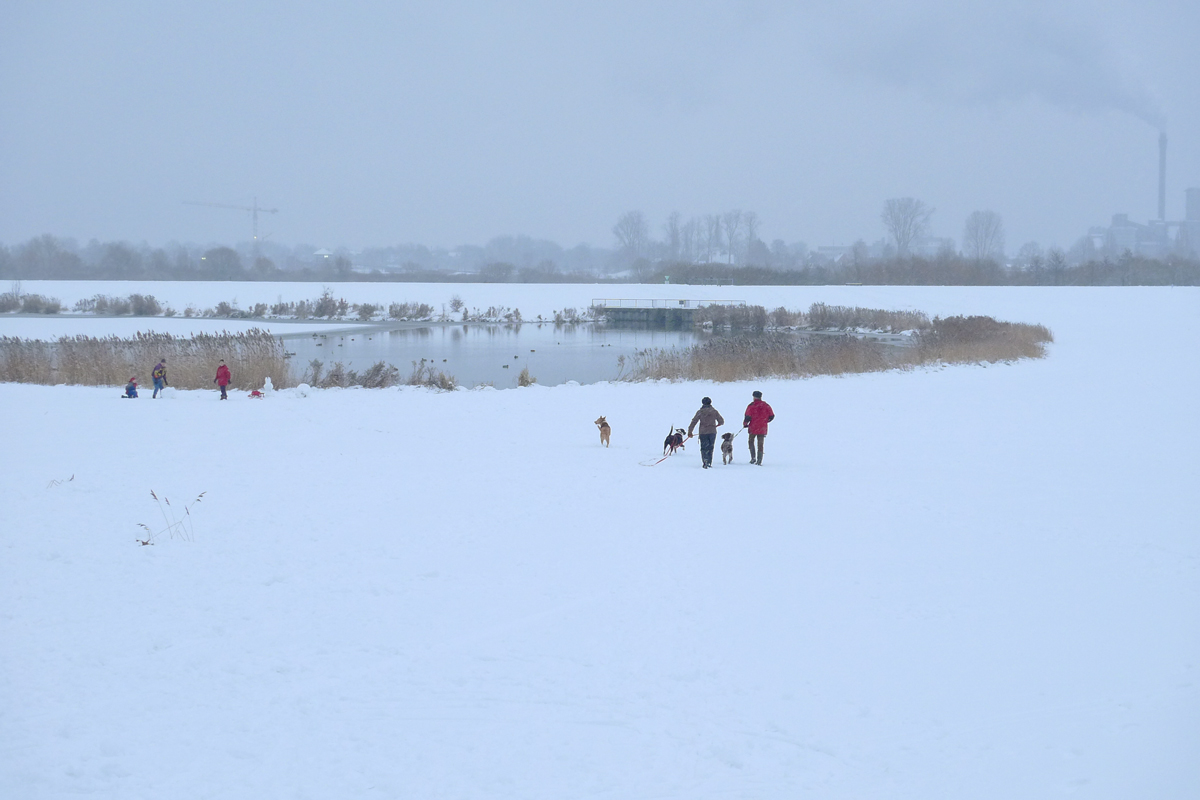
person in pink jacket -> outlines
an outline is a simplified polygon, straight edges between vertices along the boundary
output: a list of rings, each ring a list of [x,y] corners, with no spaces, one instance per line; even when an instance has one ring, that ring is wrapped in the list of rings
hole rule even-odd
[[[223,360],[221,360],[214,381],[219,386],[221,394],[220,399],[223,400],[227,399],[226,389],[231,381],[231,374],[228,367]]]
[[[751,464],[762,465],[764,442],[768,429],[768,423],[774,420],[775,416],[770,405],[762,400],[762,392],[755,390],[753,394],[753,400],[746,409],[743,423],[743,427],[748,428],[748,438]]]

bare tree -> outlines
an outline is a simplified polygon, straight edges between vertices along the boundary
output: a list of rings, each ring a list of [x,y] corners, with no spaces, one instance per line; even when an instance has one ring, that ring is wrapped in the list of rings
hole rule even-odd
[[[781,239],[776,239],[772,241],[770,248],[771,260],[771,266],[777,269],[785,269],[790,268],[793,264],[794,258],[785,241]]]
[[[702,223],[698,218],[692,217],[681,227],[681,259],[689,263],[694,263],[697,258],[701,239]]]
[[[1018,264],[1025,269],[1030,269],[1034,268],[1035,260],[1039,267],[1044,261],[1042,248],[1038,242],[1034,241],[1030,241],[1022,245],[1017,254],[1016,259]]]
[[[649,226],[642,211],[629,211],[622,215],[612,229],[621,249],[625,250],[635,258],[643,256],[649,241]]]
[[[1067,266],[1067,261],[1065,253],[1059,247],[1054,247],[1049,250],[1046,260],[1046,267],[1050,274],[1055,285],[1060,285]]]
[[[723,213],[722,218],[728,251],[728,261],[732,265],[739,232],[743,223],[743,212],[739,210],[733,210]]]
[[[664,226],[664,235],[668,258],[671,262],[680,260],[682,234],[681,217],[680,213],[676,211],[670,214]]]
[[[745,250],[748,255],[756,250],[755,244],[758,240],[758,232],[761,226],[761,222],[756,212],[748,211],[743,214],[743,226],[745,230]]]
[[[705,263],[713,263],[714,252],[720,247],[721,243],[722,222],[720,215],[707,215],[704,219],[703,242],[706,254]]]
[[[1030,256],[1027,266],[1032,276],[1035,285],[1041,285],[1042,281],[1045,264],[1045,260],[1040,251]]]
[[[992,210],[973,211],[967,219],[964,227],[963,248],[966,256],[977,261],[988,259],[1000,260],[1004,257],[1005,235],[1002,217]]]
[[[881,217],[886,228],[896,244],[899,255],[907,255],[914,240],[922,236],[927,232],[934,209],[926,206],[923,202],[911,197],[887,199]]]

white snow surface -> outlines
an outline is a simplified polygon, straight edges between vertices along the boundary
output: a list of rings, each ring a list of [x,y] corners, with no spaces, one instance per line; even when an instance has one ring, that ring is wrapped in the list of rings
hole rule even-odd
[[[169,390],[165,400],[118,400],[119,389],[0,384],[5,431],[0,476],[0,795],[16,798],[894,798],[1200,797],[1200,573],[1196,332],[1200,325],[1200,292],[1193,289],[844,289],[756,290],[792,307],[805,298],[944,313],[983,313],[1052,326],[1057,342],[1043,361],[793,381],[568,385],[499,391],[280,390],[263,399]],[[670,425],[685,425],[706,394],[734,427],[755,387],[775,409],[762,468],[748,465],[743,434],[732,466],[701,471],[695,439],[682,454],[646,468]],[[163,534],[152,547],[134,543],[163,522],[150,490],[170,499],[174,513],[201,492],[190,541]],[[573,287],[534,288],[551,307],[573,304]],[[602,449],[592,420],[604,413],[612,425],[612,448]]]
[[[439,314],[456,294],[472,309],[486,310],[489,306],[518,308],[527,322],[539,315],[551,319],[555,310],[587,308],[594,299],[682,299],[708,301],[744,301],[774,308],[782,305],[794,310],[806,310],[812,302],[873,308],[921,310],[932,315],[991,313],[1010,314],[1038,313],[1078,297],[1107,296],[1124,292],[1139,297],[1158,297],[1157,288],[1124,288],[990,287],[988,291],[978,292],[952,287],[829,286],[701,286],[646,284],[474,284],[375,282],[325,283],[299,282],[40,281],[22,281],[21,292],[56,297],[69,309],[76,301],[100,294],[122,298],[132,293],[148,294],[181,313],[189,304],[202,311],[226,300],[244,309],[258,303],[293,302],[315,299],[326,289],[349,302],[386,305],[392,302],[421,302],[431,304]],[[1021,321],[1047,322],[1038,319]]]
[[[154,332],[186,337],[201,333],[242,332],[255,328],[269,331],[277,335],[327,331],[331,326],[327,323],[305,322],[289,322],[274,320],[245,320],[173,317],[115,317],[80,315],[0,315],[0,336],[18,337],[26,339],[52,340],[60,337],[81,335],[97,337],[116,336],[128,338],[138,333]]]

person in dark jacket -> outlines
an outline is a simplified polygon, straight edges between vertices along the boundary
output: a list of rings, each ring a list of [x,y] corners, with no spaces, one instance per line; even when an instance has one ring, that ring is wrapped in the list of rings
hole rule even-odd
[[[762,460],[765,436],[768,429],[768,423],[774,420],[775,416],[771,407],[762,400],[762,392],[755,390],[753,394],[753,400],[746,409],[743,423],[743,427],[748,428],[748,436],[751,464],[762,465]]]
[[[168,385],[166,377],[165,357],[153,368],[151,376],[153,381],[154,391],[152,395],[152,399],[156,399],[160,391],[166,392],[164,387]]]
[[[692,436],[693,431],[699,422],[699,437],[703,468],[710,468],[712,464],[714,446],[718,427],[724,424],[724,420],[718,411],[712,406],[712,400],[708,397],[703,397],[701,407],[695,414],[688,429],[688,437]]]
[[[221,394],[220,399],[223,400],[227,399],[226,388],[231,381],[231,374],[223,359],[221,360],[214,379],[214,383],[218,384],[220,389]]]

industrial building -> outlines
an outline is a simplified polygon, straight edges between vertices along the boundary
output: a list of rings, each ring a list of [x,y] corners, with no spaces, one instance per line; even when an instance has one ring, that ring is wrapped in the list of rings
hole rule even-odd
[[[1114,214],[1110,225],[1091,227],[1088,233],[1093,249],[1100,255],[1115,258],[1129,252],[1140,257],[1161,259],[1171,255],[1200,258],[1200,188],[1188,188],[1185,193],[1185,214],[1183,220],[1169,221],[1166,214],[1166,166],[1167,140],[1165,132],[1159,138],[1158,218],[1143,224],[1130,220],[1128,214]]]

